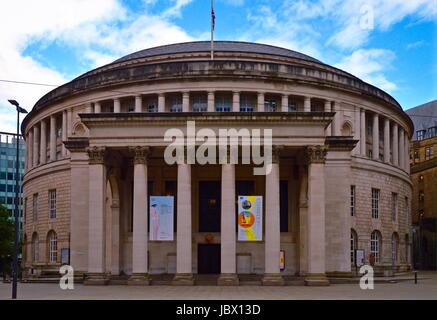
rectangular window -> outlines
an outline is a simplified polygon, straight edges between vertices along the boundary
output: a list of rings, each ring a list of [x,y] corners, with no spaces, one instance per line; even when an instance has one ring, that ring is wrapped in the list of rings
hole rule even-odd
[[[418,130],[417,133],[417,140],[424,140],[425,138],[425,136],[426,130]]]
[[[152,103],[148,105],[148,112],[150,113],[154,113],[158,112],[158,106],[154,103]]]
[[[248,95],[241,95],[240,100],[240,112],[253,112],[254,110],[254,99],[252,96]]]
[[[379,217],[379,208],[380,190],[378,189],[372,188],[372,218],[378,219]]]
[[[38,221],[38,195],[37,193],[33,195],[33,221]]]
[[[206,112],[207,110],[207,97],[202,95],[197,95],[192,98],[193,100],[192,106],[193,112]]]
[[[432,158],[432,147],[426,147],[425,150],[425,160],[428,160]]]
[[[215,99],[215,108],[216,112],[231,112],[232,100],[230,97],[224,96],[217,96]]]
[[[420,160],[420,156],[419,151],[415,150],[417,151],[414,151],[414,163],[418,163]]]
[[[265,112],[276,112],[277,106],[277,104],[276,100],[272,99],[266,99],[264,103]]]
[[[56,190],[49,190],[49,213],[50,219],[52,219],[56,218]]]
[[[290,112],[294,112],[298,111],[297,104],[295,101],[289,100],[288,111]]]
[[[352,185],[350,191],[350,212],[351,216],[355,216],[355,206],[356,200],[355,187],[356,186]]]
[[[392,221],[396,221],[398,204],[397,205],[398,194],[396,193],[392,193],[392,204],[391,208],[392,214]]]
[[[182,98],[179,96],[174,96],[169,99],[170,101],[170,112],[182,112]]]

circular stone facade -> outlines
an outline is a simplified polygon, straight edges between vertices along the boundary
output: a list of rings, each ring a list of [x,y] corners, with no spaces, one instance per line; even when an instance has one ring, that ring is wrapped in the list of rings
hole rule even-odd
[[[373,263],[377,273],[384,274],[410,269],[410,211],[411,187],[408,150],[413,129],[411,121],[394,98],[383,91],[343,71],[300,53],[277,47],[252,43],[220,41],[215,43],[214,60],[210,58],[210,42],[190,42],[143,50],[91,71],[48,93],[39,100],[21,125],[26,142],[26,172],[23,185],[25,199],[23,264],[26,279],[45,278],[57,272],[62,263],[72,264],[76,275],[84,275],[87,282],[100,284],[123,279],[132,284],[170,278],[174,283],[193,284],[201,273],[218,274],[218,285],[243,282],[255,273],[263,284],[283,284],[288,276],[300,275],[307,283],[324,284],[328,276],[350,276],[356,272],[355,250],[363,250],[365,263]],[[215,134],[221,129],[249,130],[252,138],[257,130],[271,129],[273,154],[272,173],[267,175],[253,175],[255,163],[219,164],[168,164],[163,157],[169,142],[163,140],[167,129],[187,130],[187,123],[194,123],[197,130],[206,129]],[[236,203],[239,195],[263,197],[262,226],[258,241],[244,241],[238,237]],[[174,226],[168,240],[149,240],[148,196],[174,196]],[[286,258],[280,266],[280,251]]]

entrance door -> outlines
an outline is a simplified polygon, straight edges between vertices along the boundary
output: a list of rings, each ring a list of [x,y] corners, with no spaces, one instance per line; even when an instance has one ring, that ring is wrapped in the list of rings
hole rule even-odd
[[[220,232],[221,210],[221,186],[220,181],[199,181],[199,201],[198,205],[199,223],[199,232]]]
[[[220,274],[220,266],[221,262],[220,249],[220,244],[198,244],[198,274]]]

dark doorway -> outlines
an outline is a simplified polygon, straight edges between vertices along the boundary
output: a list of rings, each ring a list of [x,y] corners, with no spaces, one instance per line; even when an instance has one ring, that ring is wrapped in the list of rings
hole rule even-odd
[[[220,181],[199,181],[199,224],[199,232],[220,232],[221,206],[221,186]]]
[[[220,274],[221,257],[220,254],[220,244],[198,244],[198,274]]]

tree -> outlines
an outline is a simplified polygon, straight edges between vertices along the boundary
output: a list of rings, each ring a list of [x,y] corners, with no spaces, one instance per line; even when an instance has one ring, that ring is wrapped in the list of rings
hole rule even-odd
[[[0,203],[0,272],[4,278],[7,273],[10,274],[10,265],[12,260],[13,250],[14,228],[14,224],[11,218],[9,210]]]

